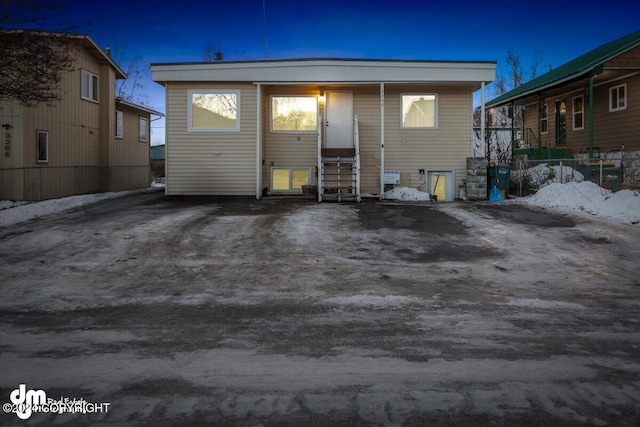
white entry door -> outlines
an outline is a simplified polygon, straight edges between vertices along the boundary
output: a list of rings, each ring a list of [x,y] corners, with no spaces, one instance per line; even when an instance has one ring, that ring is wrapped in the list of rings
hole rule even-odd
[[[342,91],[326,91],[325,144],[325,148],[353,148],[353,96],[352,92]]]

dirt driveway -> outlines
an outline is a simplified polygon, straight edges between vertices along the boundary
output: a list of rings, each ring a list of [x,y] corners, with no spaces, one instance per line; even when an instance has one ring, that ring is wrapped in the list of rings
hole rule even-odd
[[[160,192],[120,198],[0,230],[0,401],[10,403],[10,393],[24,383],[27,390],[43,390],[49,398],[83,399],[95,405],[93,414],[32,413],[27,422],[33,425],[71,424],[132,425],[558,425],[640,425],[640,228],[536,211],[511,203],[396,204],[392,203],[322,204],[302,200],[266,199],[258,202],[166,199]],[[0,414],[1,425],[25,425],[15,414]]]

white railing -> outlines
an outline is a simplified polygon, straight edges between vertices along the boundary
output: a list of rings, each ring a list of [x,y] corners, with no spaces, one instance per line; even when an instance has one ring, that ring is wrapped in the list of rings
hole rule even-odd
[[[319,113],[317,120],[318,126],[318,133],[317,156],[318,161],[317,166],[317,180],[318,198],[319,203],[322,201],[323,187],[322,175],[323,171],[322,150],[322,130],[323,128],[322,117]]]
[[[356,176],[356,197],[358,202],[362,201],[361,200],[360,191],[360,155],[359,148],[360,150],[359,131],[359,124],[358,117],[356,114],[354,117],[354,139],[355,157],[355,161],[354,165]]]

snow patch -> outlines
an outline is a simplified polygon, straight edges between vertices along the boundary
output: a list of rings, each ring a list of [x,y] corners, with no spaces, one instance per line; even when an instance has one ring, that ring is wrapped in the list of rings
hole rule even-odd
[[[521,199],[522,202],[532,205],[545,207],[558,208],[566,211],[577,212],[583,212],[598,216],[610,218],[633,224],[640,222],[640,192],[636,190],[622,190],[615,193],[601,187],[590,181],[579,182],[571,182],[564,184],[554,183],[542,188],[534,195]]]
[[[579,171],[567,166],[549,166],[546,162],[525,170],[524,175],[529,181],[532,186],[539,188],[555,183],[582,182],[584,181],[584,176]]]
[[[418,190],[414,188],[402,187],[397,187],[384,193],[384,198],[392,200],[417,201],[429,201],[430,197],[429,193]]]

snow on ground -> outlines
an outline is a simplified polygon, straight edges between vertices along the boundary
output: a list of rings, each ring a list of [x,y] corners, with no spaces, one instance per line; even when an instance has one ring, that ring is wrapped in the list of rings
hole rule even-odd
[[[158,185],[154,183],[151,187],[145,189],[81,195],[71,196],[57,199],[53,199],[37,202],[24,202],[0,201],[0,227],[4,227],[47,215],[61,212],[70,209],[83,206],[103,200],[114,198],[151,190],[164,185]]]
[[[600,187],[593,182],[583,181],[584,182],[552,183],[541,188],[535,195],[517,199],[515,202],[556,209],[571,212],[582,212],[601,217],[614,219],[626,223],[636,224],[640,223],[640,190],[622,190],[614,193]],[[21,222],[104,200],[148,190],[163,185],[155,185],[148,189],[135,190],[113,193],[103,193],[74,196],[31,203],[23,202],[0,201],[0,227],[4,227]],[[386,200],[417,201],[430,201],[429,194],[413,188],[399,187],[384,193]],[[572,176],[577,179],[577,174]]]
[[[390,200],[418,201],[429,201],[430,197],[429,193],[418,190],[414,188],[402,187],[397,187],[384,193],[384,198]]]
[[[517,200],[523,203],[538,206],[554,208],[572,212],[583,212],[602,217],[611,218],[623,222],[635,224],[640,223],[640,190],[622,190],[615,193],[605,189],[590,181],[579,182],[571,182],[563,184],[556,183],[550,184],[542,188],[534,195]]]

